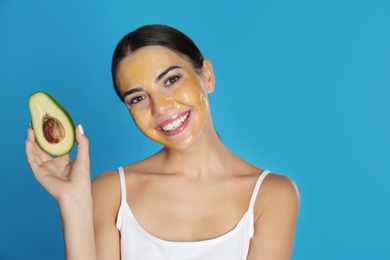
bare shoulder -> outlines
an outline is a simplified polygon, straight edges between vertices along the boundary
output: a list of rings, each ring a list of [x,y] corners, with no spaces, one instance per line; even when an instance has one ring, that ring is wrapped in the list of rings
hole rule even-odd
[[[297,212],[299,205],[299,195],[297,187],[294,181],[288,177],[272,173],[269,173],[264,179],[257,198],[255,208],[256,206],[257,216],[259,216],[266,211],[271,211],[280,208],[280,210],[287,210]]]
[[[119,175],[117,171],[106,171],[97,176],[92,183],[93,209],[95,240],[98,258],[111,259],[120,259],[120,235],[118,230],[116,227],[116,218],[120,205],[121,195]]]
[[[252,238],[249,253],[247,259],[290,259],[292,250],[295,229],[299,205],[299,196],[297,188],[294,182],[287,177],[271,173],[266,176],[259,191],[255,206],[255,227],[254,237]]]
[[[93,180],[92,185],[92,191],[93,193],[97,192],[100,193],[101,191],[108,192],[114,190],[113,187],[120,187],[119,176],[118,171],[116,170],[112,170],[110,171],[106,171],[100,174]]]
[[[280,196],[285,196],[298,198],[298,190],[296,185],[294,181],[288,177],[281,175],[280,175],[273,173],[269,173],[264,180],[262,185],[262,189],[268,193],[270,193],[275,196],[279,195]]]
[[[92,183],[92,193],[94,205],[94,209],[99,210],[99,209],[104,210],[108,210],[107,213],[116,214],[116,210],[117,210],[120,204],[120,192],[121,194],[120,186],[119,173],[115,170],[107,171],[102,173],[95,178]]]

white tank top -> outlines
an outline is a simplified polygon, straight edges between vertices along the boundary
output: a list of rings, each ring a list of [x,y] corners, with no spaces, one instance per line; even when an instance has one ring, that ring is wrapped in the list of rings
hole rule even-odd
[[[126,201],[126,189],[124,172],[122,167],[118,168],[120,178],[122,199],[117,218],[116,225],[121,234],[121,259],[124,260],[217,260],[243,260],[247,258],[250,241],[254,233],[254,222],[253,209],[260,186],[263,180],[270,171],[264,171],[259,177],[254,188],[249,205],[248,209],[235,227],[235,228],[219,237],[203,241],[187,242],[175,242],[163,240],[156,237],[147,232],[139,225]]]

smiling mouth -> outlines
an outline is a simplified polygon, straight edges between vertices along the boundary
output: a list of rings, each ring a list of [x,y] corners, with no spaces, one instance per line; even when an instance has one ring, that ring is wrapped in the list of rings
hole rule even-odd
[[[166,125],[161,127],[162,130],[166,132],[172,131],[179,127],[185,122],[189,115],[189,112],[188,112],[182,116],[174,121],[171,122]]]

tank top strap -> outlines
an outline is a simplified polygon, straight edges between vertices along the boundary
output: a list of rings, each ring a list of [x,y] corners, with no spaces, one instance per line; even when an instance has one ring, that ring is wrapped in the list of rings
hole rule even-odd
[[[121,192],[121,196],[122,202],[126,202],[126,185],[124,171],[122,166],[118,168],[118,170],[120,178]]]
[[[258,178],[253,191],[250,202],[249,207],[249,209],[253,209],[254,205],[256,201],[257,195],[260,188],[261,184],[266,176],[271,172],[267,170],[266,170],[262,172]]]
[[[121,204],[118,213],[116,221],[116,226],[119,231],[123,230],[122,229],[123,214],[124,210],[124,205],[126,205],[126,188],[125,177],[123,167],[118,167],[118,171],[120,179],[121,193]]]

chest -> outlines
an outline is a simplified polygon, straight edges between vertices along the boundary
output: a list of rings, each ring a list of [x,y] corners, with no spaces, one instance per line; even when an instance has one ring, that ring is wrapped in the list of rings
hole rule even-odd
[[[127,189],[127,202],[135,218],[141,227],[147,232],[159,238],[170,241],[195,241],[206,240],[218,237],[233,230],[248,210],[249,204],[253,189],[254,184],[252,180],[238,181],[229,180],[225,181],[204,183],[187,183],[180,181],[162,181],[148,183],[144,183],[135,187]]]

